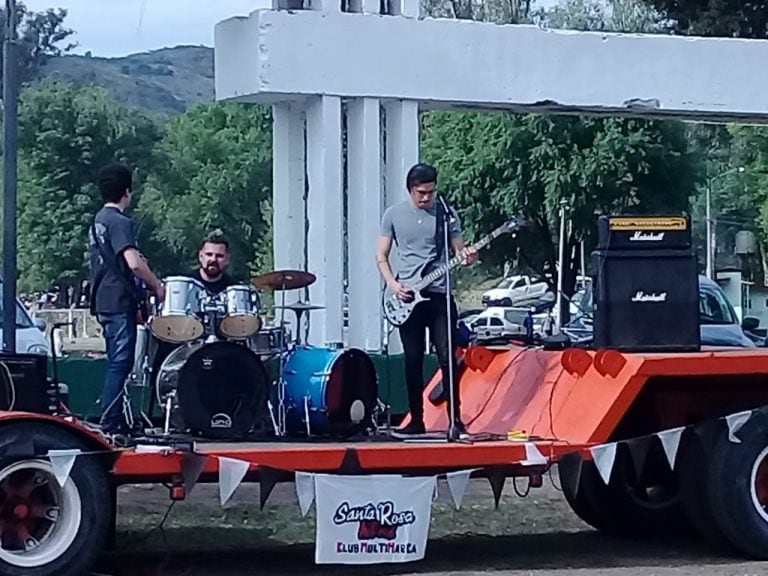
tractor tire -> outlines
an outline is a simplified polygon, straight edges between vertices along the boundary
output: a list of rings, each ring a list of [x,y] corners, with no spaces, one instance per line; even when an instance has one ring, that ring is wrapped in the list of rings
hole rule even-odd
[[[88,572],[98,555],[103,551],[110,528],[112,509],[108,479],[103,462],[92,454],[78,456],[64,485],[60,485],[47,455],[48,450],[79,449],[87,453],[87,447],[76,437],[59,427],[48,423],[24,422],[0,427],[0,574],[11,576],[79,576]]]
[[[714,517],[721,532],[735,549],[758,559],[768,559],[768,415],[756,412],[735,434],[739,442],[730,441],[727,434],[720,435],[711,450],[708,467],[708,492]]]

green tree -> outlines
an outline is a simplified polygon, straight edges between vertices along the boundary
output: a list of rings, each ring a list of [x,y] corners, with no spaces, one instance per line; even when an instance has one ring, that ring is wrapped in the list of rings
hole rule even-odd
[[[768,38],[768,1],[730,0],[647,0],[648,4],[656,9],[672,21],[674,31],[680,34],[689,35],[748,38]]]
[[[530,229],[520,235],[521,255],[528,266],[538,273],[556,269],[560,202],[565,202],[573,224],[567,238],[569,262],[564,279],[566,293],[571,295],[579,262],[577,246],[581,241],[594,242],[596,214],[621,212],[644,213],[675,212],[686,210],[695,185],[695,162],[691,155],[683,126],[677,122],[628,119],[481,113],[431,112],[424,119],[423,154],[440,169],[440,187],[459,209],[469,235],[476,236],[496,226],[514,214],[523,214],[530,222]],[[508,238],[491,245],[483,259],[499,263],[516,251]]]
[[[92,216],[101,204],[95,185],[96,174],[100,167],[114,160],[125,162],[136,169],[138,185],[146,174],[152,159],[152,151],[160,137],[159,128],[139,111],[118,106],[103,89],[92,87],[80,88],[46,81],[39,88],[26,90],[21,97],[19,128],[19,184],[18,239],[20,288],[26,290],[47,289],[51,284],[76,285],[88,272],[86,239]]]
[[[271,245],[271,188],[272,167],[271,113],[266,107],[229,103],[200,104],[183,116],[173,119],[160,147],[159,160],[153,171],[140,204],[140,211],[145,218],[154,222],[153,245],[163,248],[156,263],[162,273],[178,273],[184,271],[195,262],[199,244],[204,237],[215,230],[221,230],[230,240],[233,275],[242,280],[252,273],[269,269],[272,256]]]
[[[20,76],[23,83],[34,79],[41,66],[45,64],[50,57],[60,55],[71,50],[77,45],[73,43],[62,44],[73,34],[72,30],[63,26],[68,10],[60,9],[50,9],[40,12],[35,12],[28,10],[24,3],[18,2],[17,7],[18,37],[20,48]],[[0,26],[0,43],[5,41],[5,26]],[[6,14],[4,10],[0,10],[0,22],[5,23]],[[0,50],[0,68],[2,65],[3,56]]]

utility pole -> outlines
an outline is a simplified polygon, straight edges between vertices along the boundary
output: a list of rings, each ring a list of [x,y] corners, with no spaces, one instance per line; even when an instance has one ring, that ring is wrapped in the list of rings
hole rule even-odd
[[[3,157],[4,171],[3,175],[4,193],[3,223],[4,227],[3,242],[3,352],[16,353],[16,282],[17,270],[16,263],[17,241],[17,124],[18,102],[18,67],[17,19],[16,0],[5,0],[5,31],[3,73],[3,106],[4,140]]]
[[[713,185],[714,181],[720,178],[733,173],[745,173],[745,167],[735,167],[711,177],[707,180],[706,197],[706,276],[711,279],[715,280],[715,276],[716,236],[716,230],[711,208]]]
[[[557,307],[558,311],[557,318],[557,322],[558,332],[562,329],[563,321],[565,317],[564,308],[567,304],[563,295],[564,278],[566,262],[565,246],[566,224],[566,208],[568,203],[564,198],[559,203],[560,209],[560,223],[559,246],[559,257],[558,255],[559,264],[557,284]]]

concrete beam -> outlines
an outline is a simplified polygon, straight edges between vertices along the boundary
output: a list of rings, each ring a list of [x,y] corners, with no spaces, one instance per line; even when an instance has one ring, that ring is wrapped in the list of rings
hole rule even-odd
[[[758,73],[768,59],[768,41],[544,30],[536,27],[440,19],[424,19],[351,13],[258,11],[246,19],[231,19],[216,25],[216,86],[218,99],[270,102],[316,94],[418,101],[437,107],[503,108],[524,111],[576,112],[755,120],[768,118],[768,75]]]
[[[295,104],[286,103],[273,105],[273,253],[275,269],[306,269],[305,198],[305,122],[304,111]],[[303,291],[296,290],[285,293],[285,304],[292,303],[302,298]],[[296,326],[294,312],[285,311],[285,320],[289,325],[294,336],[300,327]],[[282,304],[283,292],[275,292],[275,304]]]
[[[382,163],[383,159],[380,105],[379,99],[360,99],[349,102],[347,110],[348,142],[347,183],[348,209],[347,225],[348,229],[349,324],[349,346],[379,353],[382,349],[382,314],[381,307],[382,281],[375,262],[375,249],[383,210]]]
[[[333,343],[343,343],[344,240],[343,227],[344,208],[342,184],[342,152],[341,101],[338,97],[318,96],[309,103],[307,110],[307,174],[309,187],[307,201],[307,211],[309,226],[307,238],[308,271],[316,275],[318,280],[309,287],[310,303],[324,306],[324,310],[312,311],[309,317],[309,343],[318,346],[323,346]]]

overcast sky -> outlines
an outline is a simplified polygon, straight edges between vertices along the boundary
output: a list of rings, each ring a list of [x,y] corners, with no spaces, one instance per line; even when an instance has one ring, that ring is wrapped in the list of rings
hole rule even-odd
[[[90,51],[96,56],[122,56],[127,54],[183,44],[213,46],[213,30],[217,22],[232,16],[249,14],[257,5],[264,3],[253,0],[23,0],[31,10],[38,11],[53,7],[59,7],[68,9],[67,25],[76,32],[74,39],[79,45],[75,52],[80,53]],[[553,5],[557,0],[537,0],[536,5]]]

